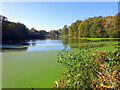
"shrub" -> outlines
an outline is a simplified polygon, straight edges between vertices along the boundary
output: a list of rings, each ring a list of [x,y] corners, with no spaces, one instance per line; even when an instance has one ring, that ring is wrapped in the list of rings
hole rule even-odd
[[[108,89],[106,88],[115,89],[119,89],[120,81],[119,64],[120,52],[118,51],[108,52],[110,51],[95,51],[95,52],[92,56],[91,51],[89,47],[88,48],[84,48],[77,50],[79,49],[64,50],[61,52],[60,53],[58,57],[58,62],[63,64],[67,69],[58,80],[58,84],[57,88],[72,88],[89,89],[102,89],[100,88]]]

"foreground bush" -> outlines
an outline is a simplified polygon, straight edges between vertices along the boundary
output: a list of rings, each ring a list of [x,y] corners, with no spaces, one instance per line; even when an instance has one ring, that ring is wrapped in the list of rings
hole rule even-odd
[[[60,53],[58,58],[58,62],[63,64],[63,65],[68,68],[56,82],[55,80],[54,87],[61,88],[78,88],[83,90],[84,89],[112,89],[119,90],[120,84],[120,72],[119,74],[120,68],[119,70],[120,66],[120,52],[118,51],[108,52],[110,51],[97,51],[93,53],[95,54],[90,54],[91,50],[87,48],[86,49],[74,50],[62,50],[64,51]]]

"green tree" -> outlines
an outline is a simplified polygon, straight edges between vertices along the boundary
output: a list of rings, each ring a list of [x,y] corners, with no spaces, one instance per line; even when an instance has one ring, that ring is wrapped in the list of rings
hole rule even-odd
[[[78,35],[78,28],[79,24],[83,21],[79,20],[75,21],[77,22],[72,23],[69,27],[68,31],[69,37],[77,37]]]
[[[61,29],[61,35],[67,35],[68,33],[68,29],[67,25],[63,25],[65,26]]]

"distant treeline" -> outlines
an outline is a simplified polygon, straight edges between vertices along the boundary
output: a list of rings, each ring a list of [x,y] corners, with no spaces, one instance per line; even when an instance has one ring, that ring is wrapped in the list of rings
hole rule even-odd
[[[68,28],[66,24],[62,29],[60,29],[61,36],[73,37],[82,38],[116,38],[120,37],[119,35],[120,29],[120,13],[116,14],[115,16],[111,16],[103,17],[102,16],[89,18],[83,21],[79,20],[78,20],[70,25]]]
[[[48,37],[58,37],[60,34],[58,30],[52,30],[48,32],[44,30],[37,30],[33,28],[32,28],[29,30],[25,25],[21,23],[17,23],[8,21],[7,17],[0,15],[0,21],[2,24],[2,39],[3,41],[7,40],[22,39],[42,39]]]
[[[7,17],[6,17],[2,15],[0,15],[0,22],[2,22],[2,37],[3,41],[5,40],[22,39],[39,39],[49,37],[58,37],[60,36],[80,38],[119,38],[120,36],[119,34],[120,30],[120,13],[116,14],[115,16],[111,16],[103,17],[102,16],[89,18],[88,19],[81,21],[83,20],[78,20],[70,25],[71,26],[63,25],[65,26],[61,29],[57,30],[52,30],[48,32],[44,30],[37,30],[33,28],[32,28],[29,30],[25,25],[21,23],[17,23],[8,21]]]

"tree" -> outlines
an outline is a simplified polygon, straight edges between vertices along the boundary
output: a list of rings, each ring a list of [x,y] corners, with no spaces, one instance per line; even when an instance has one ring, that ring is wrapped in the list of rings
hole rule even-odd
[[[77,37],[78,35],[78,28],[79,24],[83,21],[79,20],[75,21],[77,22],[72,23],[69,27],[68,31],[69,37]]]
[[[51,30],[49,33],[49,35],[54,36],[59,36],[60,34],[58,30]]]
[[[68,29],[67,25],[63,25],[65,26],[61,29],[61,35],[67,35],[68,33]]]

